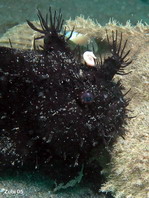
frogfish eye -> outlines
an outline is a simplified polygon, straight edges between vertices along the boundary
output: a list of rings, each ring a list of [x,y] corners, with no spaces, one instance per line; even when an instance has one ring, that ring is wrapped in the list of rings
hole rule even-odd
[[[92,93],[88,91],[84,91],[86,92],[82,92],[80,97],[81,103],[85,104],[89,104],[93,102],[94,101],[94,97]]]

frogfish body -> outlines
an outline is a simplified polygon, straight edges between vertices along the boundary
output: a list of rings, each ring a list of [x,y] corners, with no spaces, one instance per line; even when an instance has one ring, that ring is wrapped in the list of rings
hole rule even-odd
[[[43,39],[45,44],[41,47],[35,47],[34,50],[22,50],[5,47],[0,47],[0,139],[0,166],[14,166],[19,167],[30,162],[34,167],[38,159],[38,164],[50,165],[52,159],[59,159],[67,164],[75,166],[82,164],[86,160],[91,149],[101,144],[105,145],[111,141],[115,140],[117,136],[124,134],[124,125],[127,117],[126,108],[128,103],[122,92],[123,87],[120,82],[114,82],[113,78],[115,74],[123,74],[123,69],[132,61],[124,61],[130,51],[124,52],[127,41],[123,43],[121,33],[119,41],[117,32],[112,32],[112,43],[107,33],[107,41],[111,50],[111,56],[107,57],[103,62],[96,61],[95,66],[90,67],[77,58],[77,53],[69,48],[68,41],[73,33],[73,29],[69,38],[65,38],[66,30],[63,31],[63,19],[60,11],[53,14],[50,8],[49,12],[50,14],[49,21],[43,17],[39,10],[38,15],[41,25],[41,29],[36,28],[30,21],[27,21],[29,26],[34,30],[40,32],[43,36],[34,39]]]

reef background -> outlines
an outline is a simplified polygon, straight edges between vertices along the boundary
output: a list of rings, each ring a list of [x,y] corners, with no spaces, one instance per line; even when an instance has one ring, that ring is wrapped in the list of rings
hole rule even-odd
[[[65,19],[69,19],[71,17],[73,20],[77,16],[84,15],[82,16],[93,18],[91,19],[96,20],[102,25],[108,24],[109,19],[112,18],[118,21],[124,25],[129,19],[134,26],[138,21],[146,22],[149,23],[149,15],[148,11],[149,7],[149,0],[122,0],[124,1],[116,0],[105,0],[107,1],[99,0],[68,0],[22,0],[0,0],[0,34],[2,35],[9,28],[21,23],[25,22],[26,19],[33,20],[37,19],[36,14],[36,9],[40,9],[47,14],[47,9],[50,5],[53,10],[61,8],[63,15]]]
[[[4,33],[3,40],[6,40],[5,33],[8,29],[18,24],[24,23],[26,19],[33,20],[37,20],[36,13],[36,8],[40,9],[47,14],[47,7],[51,5],[53,10],[56,9],[61,8],[65,18],[69,20],[70,16],[72,20],[67,21],[67,28],[71,29],[75,23],[76,31],[88,34],[89,37],[95,37],[101,40],[105,40],[105,28],[109,31],[119,29],[117,30],[123,32],[124,39],[129,39],[128,47],[131,51],[130,57],[133,57],[133,63],[126,69],[133,72],[128,75],[121,77],[117,76],[117,78],[121,78],[127,90],[131,87],[131,89],[127,97],[132,99],[128,108],[134,112],[130,112],[130,116],[136,116],[135,118],[131,119],[126,127],[128,131],[124,141],[121,137],[117,141],[112,152],[112,160],[109,166],[111,168],[102,172],[107,175],[107,181],[100,190],[104,192],[112,192],[114,197],[115,198],[149,198],[149,172],[148,168],[149,160],[149,26],[144,24],[145,22],[149,24],[149,15],[148,11],[149,7],[149,0],[132,0],[122,1],[118,0],[110,1],[96,0],[90,1],[84,0],[80,1],[66,0],[46,0],[42,1],[32,0],[6,0],[0,0],[0,31],[1,37]],[[84,186],[78,185],[73,189],[67,189],[54,195],[49,189],[53,185],[53,181],[50,181],[48,177],[44,177],[38,172],[34,173],[22,172],[22,174],[16,172],[12,173],[8,172],[0,176],[0,197],[14,197],[12,194],[4,195],[4,189],[24,190],[24,197],[51,197],[55,198],[60,197],[65,198],[70,197],[105,198],[105,195],[94,194],[91,190]],[[20,35],[25,39],[21,42],[25,42],[31,33],[25,30],[24,25],[20,31],[24,31],[24,35]],[[17,42],[19,33],[15,29],[8,31],[9,35],[13,35]],[[122,26],[114,21],[109,23],[110,17],[122,24]],[[21,197],[21,192],[14,195],[17,197]],[[99,24],[95,23],[89,19],[97,20]],[[81,14],[84,15],[84,18],[80,17],[74,19]],[[142,20],[142,24],[137,22]],[[131,24],[127,21],[130,20]]]

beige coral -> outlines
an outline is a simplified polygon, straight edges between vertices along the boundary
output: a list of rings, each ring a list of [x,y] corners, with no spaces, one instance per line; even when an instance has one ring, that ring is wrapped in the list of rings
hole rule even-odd
[[[133,88],[129,94],[129,97],[132,98],[129,108],[134,111],[131,114],[136,116],[128,122],[127,128],[128,132],[125,137],[125,139],[119,138],[117,142],[114,146],[112,154],[112,159],[111,163],[112,169],[106,182],[101,189],[103,191],[112,191],[115,195],[116,198],[121,198],[125,197],[134,198],[149,198],[149,71],[149,63],[148,59],[149,55],[149,46],[146,46],[146,44],[143,44],[135,58],[131,66],[132,70],[131,78],[124,80],[125,85]]]

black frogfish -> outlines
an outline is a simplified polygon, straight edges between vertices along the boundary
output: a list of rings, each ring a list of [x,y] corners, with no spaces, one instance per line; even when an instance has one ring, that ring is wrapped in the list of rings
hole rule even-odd
[[[124,126],[127,117],[127,107],[128,103],[122,91],[124,89],[120,81],[116,82],[112,79],[116,74],[123,75],[125,67],[132,62],[126,59],[130,51],[125,51],[127,40],[123,43],[122,34],[118,37],[118,32],[112,32],[111,36],[106,33],[111,55],[104,59],[96,60],[94,66],[89,66],[81,61],[78,55],[77,49],[71,51],[68,42],[73,33],[72,29],[70,36],[66,38],[66,31],[63,27],[64,22],[61,12],[52,12],[50,7],[49,12],[49,16],[43,17],[40,11],[38,11],[38,17],[40,22],[41,28],[37,28],[33,23],[27,21],[28,25],[34,30],[41,33],[41,37],[34,39],[35,46],[33,50],[23,50],[6,47],[0,47],[0,144],[0,167],[21,167],[27,164],[31,164],[34,168],[37,164],[40,165],[49,166],[56,159],[69,166],[75,167],[84,163],[92,149],[99,145],[106,145],[115,140],[120,135],[121,137],[125,133]],[[43,39],[43,46],[36,47],[36,39]]]

